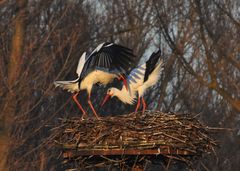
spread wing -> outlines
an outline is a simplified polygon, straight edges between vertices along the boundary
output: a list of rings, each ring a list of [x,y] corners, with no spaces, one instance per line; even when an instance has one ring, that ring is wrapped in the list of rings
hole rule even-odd
[[[127,78],[127,84],[130,94],[135,91],[137,91],[137,89],[138,87],[143,85],[144,81],[144,77],[146,69],[146,63],[143,64],[138,67],[133,69],[130,73]]]
[[[159,51],[153,53],[147,61],[147,62],[143,64],[138,67],[133,69],[130,73],[127,78],[127,82],[128,88],[131,94],[131,91],[137,91],[138,88],[144,84],[148,83],[151,85],[155,83],[158,78],[159,72],[157,72],[158,70],[155,69],[161,67],[161,63],[159,67],[158,66],[157,64],[161,54],[161,53],[160,49]],[[154,72],[155,70],[156,70],[156,72]]]
[[[88,56],[83,67],[80,77],[80,79],[83,79],[87,74],[96,69],[105,71],[113,73],[126,73],[130,68],[130,67],[135,60],[136,56],[133,54],[133,50],[123,46],[112,43],[103,43],[99,45],[98,45],[96,49]]]
[[[78,64],[76,72],[78,75],[79,76],[80,76],[84,66],[86,59],[86,52],[84,52],[80,58]]]
[[[146,69],[144,77],[144,82],[148,80],[149,75],[152,73],[155,68],[158,61],[161,55],[161,50],[157,50],[159,51],[152,53],[152,54],[146,63]]]

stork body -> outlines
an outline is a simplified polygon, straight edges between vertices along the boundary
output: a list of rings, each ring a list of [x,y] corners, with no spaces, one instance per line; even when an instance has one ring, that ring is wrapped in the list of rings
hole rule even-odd
[[[115,78],[122,79],[126,86],[126,81],[123,76],[130,67],[135,57],[132,50],[123,46],[112,43],[103,43],[98,45],[96,49],[87,57],[86,52],[84,52],[79,61],[76,73],[78,74],[78,78],[76,80],[68,81],[54,81],[55,86],[59,86],[73,93],[74,93],[73,99],[76,103],[82,112],[84,117],[87,114],[77,99],[80,90],[87,90],[88,96],[88,103],[92,110],[95,116],[98,118],[98,116],[91,102],[91,92],[93,85],[99,83],[105,85],[113,81]]]
[[[115,96],[120,99],[123,103],[126,103],[132,105],[134,104],[136,98],[138,99],[136,107],[135,112],[137,112],[140,106],[140,105],[142,101],[143,109],[143,114],[145,111],[146,107],[146,103],[143,96],[144,96],[145,91],[150,87],[156,84],[160,77],[160,73],[162,69],[163,60],[158,61],[161,55],[160,49],[158,52],[152,54],[147,62],[132,70],[130,74],[128,75],[127,80],[128,90],[127,92],[126,87],[123,86],[121,90],[120,90],[116,88],[112,87],[108,89],[107,94],[102,104],[102,106],[103,106],[105,102],[110,98],[108,97],[113,97]]]

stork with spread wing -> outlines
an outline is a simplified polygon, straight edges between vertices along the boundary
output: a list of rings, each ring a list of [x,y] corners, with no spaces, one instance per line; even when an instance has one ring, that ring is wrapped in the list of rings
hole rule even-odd
[[[135,56],[132,50],[126,47],[113,43],[102,43],[97,46],[95,50],[93,50],[91,54],[87,55],[85,51],[80,58],[76,73],[78,74],[78,78],[76,80],[68,81],[54,81],[55,86],[59,86],[73,93],[73,99],[76,103],[83,114],[82,117],[87,115],[82,106],[77,99],[80,90],[87,90],[88,96],[88,103],[92,110],[94,115],[99,119],[99,117],[92,104],[91,99],[91,92],[93,85],[99,83],[105,85],[111,82],[116,78],[123,80],[125,86],[127,86],[126,80],[124,76],[129,69],[135,60]]]
[[[103,106],[110,97],[114,97],[115,96],[119,99],[124,103],[130,104],[133,105],[135,101],[136,98],[138,98],[135,112],[137,112],[140,106],[141,101],[142,102],[143,108],[143,114],[147,106],[143,96],[146,90],[150,87],[156,84],[160,77],[160,73],[162,69],[163,60],[158,61],[161,55],[161,51],[160,50],[151,55],[147,62],[133,69],[130,73],[127,78],[127,84],[128,90],[123,86],[121,90],[120,90],[116,88],[112,87],[107,90],[107,93],[101,106]],[[138,93],[138,97],[137,96]]]

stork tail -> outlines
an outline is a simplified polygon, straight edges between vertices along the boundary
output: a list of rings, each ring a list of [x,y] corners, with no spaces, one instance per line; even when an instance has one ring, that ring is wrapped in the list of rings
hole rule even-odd
[[[54,83],[55,87],[60,87],[67,90],[67,91],[72,92],[72,93],[77,92],[79,91],[78,80],[77,78],[77,80],[69,81],[55,81]]]

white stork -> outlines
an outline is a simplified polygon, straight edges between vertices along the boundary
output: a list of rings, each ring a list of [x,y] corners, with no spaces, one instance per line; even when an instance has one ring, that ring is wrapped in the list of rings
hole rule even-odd
[[[108,99],[115,96],[120,99],[123,103],[132,104],[130,105],[134,104],[136,98],[138,93],[138,99],[136,107],[135,112],[137,112],[140,106],[141,100],[142,102],[143,108],[142,112],[144,113],[146,108],[146,103],[143,96],[146,90],[147,89],[152,86],[156,84],[160,77],[160,73],[162,69],[163,60],[158,61],[161,55],[161,51],[160,50],[151,55],[147,62],[132,70],[128,76],[127,79],[128,90],[123,86],[121,90],[118,89],[113,87],[109,88],[101,106],[103,106]]]
[[[80,58],[76,72],[78,76],[77,80],[67,81],[55,81],[54,83],[56,87],[59,86],[75,94],[73,95],[73,99],[76,103],[82,112],[83,113],[82,118],[87,115],[82,106],[77,99],[80,90],[86,89],[88,94],[88,103],[97,119],[99,118],[91,102],[91,90],[94,84],[101,84],[105,85],[111,82],[116,78],[123,81],[126,86],[126,80],[123,76],[130,67],[135,60],[135,56],[132,50],[126,47],[112,43],[100,43],[96,48],[96,49],[92,51],[90,55],[87,55],[85,51]]]

